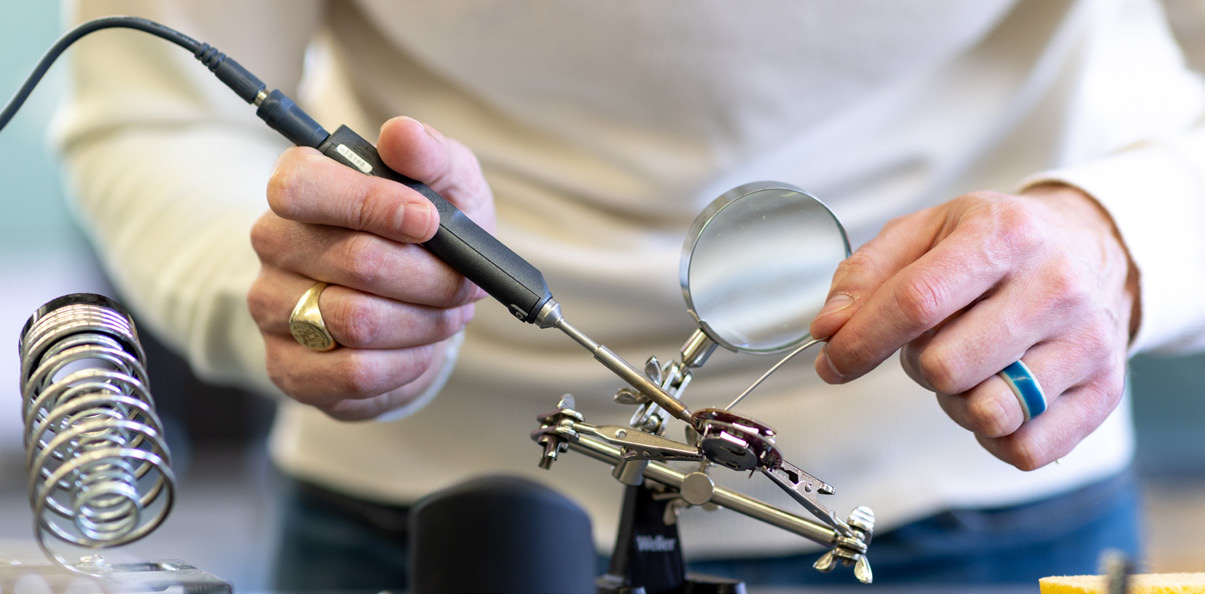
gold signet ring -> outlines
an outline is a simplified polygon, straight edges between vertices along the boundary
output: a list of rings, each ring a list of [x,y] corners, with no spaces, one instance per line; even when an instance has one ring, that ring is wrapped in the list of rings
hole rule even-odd
[[[322,292],[328,285],[324,282],[317,282],[304,292],[294,308],[289,319],[289,328],[292,335],[298,343],[314,351],[329,351],[338,346],[326,327],[319,306],[319,298]]]

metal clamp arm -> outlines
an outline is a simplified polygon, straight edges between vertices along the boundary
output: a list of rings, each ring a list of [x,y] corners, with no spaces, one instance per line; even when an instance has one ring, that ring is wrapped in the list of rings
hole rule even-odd
[[[717,486],[711,495],[710,502],[801,536],[824,546],[832,546],[837,543],[839,536],[833,529],[801,517],[741,493]],[[569,443],[568,448],[605,463],[614,465],[624,461],[619,448],[594,439],[579,439]],[[680,471],[658,462],[650,462],[642,472],[646,479],[680,490],[683,482],[688,473]]]
[[[784,460],[778,460],[774,466],[756,468],[785,491],[811,513],[826,523],[843,536],[852,536],[852,529],[837,517],[835,513],[819,502],[816,494],[831,494],[835,491],[831,486]]]
[[[545,447],[545,453],[540,466],[547,468],[569,444],[578,442],[582,436],[592,436],[618,448],[621,460],[667,460],[699,461],[705,458],[698,448],[629,427],[611,425],[597,426],[584,422],[581,415],[573,409],[573,398],[566,394],[557,410],[540,416],[542,427],[532,433],[532,438]]]
[[[622,426],[595,426],[584,423],[575,423],[575,429],[581,434],[595,436],[609,444],[620,448],[620,456],[626,460],[634,459],[651,460],[676,460],[697,461],[705,459],[697,448],[665,438]]]

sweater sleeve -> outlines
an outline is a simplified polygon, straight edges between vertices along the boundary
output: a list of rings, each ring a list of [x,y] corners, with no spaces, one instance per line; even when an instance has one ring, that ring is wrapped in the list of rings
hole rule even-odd
[[[1027,185],[1053,181],[1071,184],[1090,194],[1109,212],[1139,273],[1140,325],[1131,345],[1131,353],[1143,352],[1183,353],[1205,349],[1205,230],[1205,86],[1200,69],[1205,66],[1205,45],[1195,33],[1205,29],[1205,11],[1197,3],[1163,0],[1162,26],[1170,25],[1178,46],[1166,48],[1166,54],[1149,56],[1126,46],[1127,56],[1112,56],[1117,59],[1181,59],[1186,69],[1195,69],[1174,92],[1158,98],[1154,101],[1132,102],[1113,119],[1126,118],[1126,110],[1163,110],[1180,114],[1185,125],[1124,143],[1103,156],[1042,172],[1025,181]],[[1093,88],[1095,102],[1113,103],[1115,95],[1126,95],[1126,89]],[[1107,76],[1110,65],[1102,64]]]
[[[250,226],[267,209],[263,191],[276,158],[287,144],[255,119],[254,108],[241,101],[185,50],[143,33],[118,29],[96,32],[75,45],[68,55],[71,62],[70,91],[56,118],[54,135],[61,154],[72,206],[115,285],[140,322],[186,356],[198,374],[207,380],[239,384],[265,393],[278,393],[265,373],[263,341],[247,309],[245,296],[260,267],[249,241]],[[304,56],[323,6],[317,1],[212,2],[79,0],[64,7],[68,25],[115,13],[142,16],[165,24],[218,48],[244,65],[272,87],[292,93],[301,79]]]
[[[1110,214],[1138,270],[1140,291],[1141,323],[1131,346],[1131,352],[1186,352],[1205,348],[1205,247],[1205,130],[1197,129],[1178,137],[1153,140],[1103,158],[1043,173],[1030,179],[1028,183],[1058,181],[1076,186],[1095,198]]]

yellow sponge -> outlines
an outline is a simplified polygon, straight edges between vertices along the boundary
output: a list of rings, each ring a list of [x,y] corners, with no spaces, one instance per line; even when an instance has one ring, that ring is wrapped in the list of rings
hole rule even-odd
[[[1205,594],[1205,573],[1164,573],[1160,574],[1136,574],[1130,576],[1128,594]],[[1105,575],[1081,575],[1079,576],[1058,576],[1041,578],[1039,582],[1041,594],[1108,594],[1108,586]]]

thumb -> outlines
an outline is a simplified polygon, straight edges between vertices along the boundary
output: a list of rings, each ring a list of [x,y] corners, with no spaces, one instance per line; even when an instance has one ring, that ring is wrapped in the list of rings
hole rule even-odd
[[[383,160],[397,172],[422,182],[454,204],[474,221],[488,230],[493,226],[493,211],[492,196],[476,157],[466,146],[445,136],[434,128],[408,117],[400,116],[388,120],[381,128],[378,143],[378,149]]]
[[[932,218],[927,216],[927,210],[891,221],[885,225],[878,235],[855,251],[853,255],[841,262],[836,270],[824,305],[810,324],[810,333],[813,337],[827,339],[836,334],[861,308],[869,297],[875,293],[888,279],[923,255],[932,242],[918,238],[931,237]]]
[[[822,339],[827,339],[837,332],[854,313],[858,304],[857,297],[843,290],[835,292],[831,291],[824,305],[810,324],[809,332],[812,337]],[[834,291],[837,285],[834,283]]]

